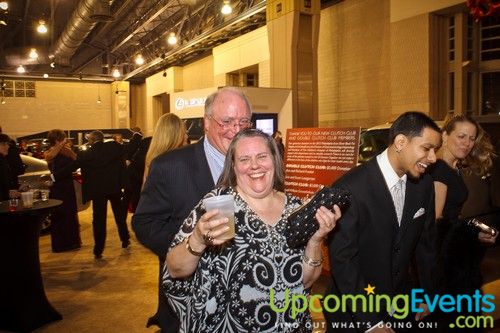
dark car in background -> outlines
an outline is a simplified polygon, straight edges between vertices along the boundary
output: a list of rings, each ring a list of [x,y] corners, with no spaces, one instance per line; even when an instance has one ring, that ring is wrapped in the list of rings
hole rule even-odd
[[[358,162],[360,164],[368,161],[368,160],[384,151],[389,145],[389,130],[392,124],[393,123],[387,123],[375,126],[367,129],[360,134],[360,142]],[[439,127],[443,127],[444,121],[436,121],[436,123]]]
[[[27,141],[26,150],[30,155],[34,157],[39,159],[43,159],[44,157],[44,152],[49,149],[50,145],[48,139],[40,138],[36,139],[31,139]]]

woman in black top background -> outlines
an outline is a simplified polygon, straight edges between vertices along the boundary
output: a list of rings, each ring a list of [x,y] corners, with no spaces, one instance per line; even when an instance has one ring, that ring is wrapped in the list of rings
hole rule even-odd
[[[458,115],[449,119],[443,126],[443,144],[438,153],[438,159],[431,170],[431,174],[434,179],[437,227],[438,233],[438,256],[436,276],[439,295],[448,294],[452,295],[465,294],[472,295],[483,286],[480,266],[484,251],[483,244],[493,244],[496,238],[467,225],[460,215],[464,203],[469,195],[468,190],[462,178],[462,173],[466,172],[481,175],[486,174],[491,167],[492,163],[493,148],[485,133],[476,121],[466,115]],[[440,331],[454,330],[448,326],[459,316],[469,312],[466,305],[462,312],[440,313],[437,319],[440,325]],[[474,307],[470,313],[475,313]]]

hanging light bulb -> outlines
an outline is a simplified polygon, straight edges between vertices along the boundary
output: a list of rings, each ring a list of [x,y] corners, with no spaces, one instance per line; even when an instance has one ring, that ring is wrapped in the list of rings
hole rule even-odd
[[[32,59],[36,59],[38,58],[38,54],[36,49],[35,48],[31,48],[29,55],[30,58]]]
[[[8,2],[6,1],[0,1],[0,9],[3,10],[7,10],[9,6],[8,7]]]
[[[143,54],[138,54],[135,58],[135,63],[138,65],[143,65],[145,61],[142,55]]]
[[[177,40],[178,41],[176,36],[174,32],[171,32],[168,37],[167,40],[167,42],[169,45],[173,45],[177,44]]]
[[[120,71],[116,68],[114,68],[112,72],[112,76],[115,78],[119,78],[121,75]]]
[[[55,62],[51,62],[50,65],[51,68],[55,68]]]
[[[39,20],[39,24],[37,28],[37,32],[43,34],[47,33],[48,30],[46,26],[45,25],[45,21],[43,20]]]
[[[223,5],[221,9],[221,13],[225,15],[228,15],[232,13],[232,8],[229,0],[224,0]]]
[[[21,74],[26,72],[25,67],[24,69],[23,65],[19,65],[17,68],[17,72]]]

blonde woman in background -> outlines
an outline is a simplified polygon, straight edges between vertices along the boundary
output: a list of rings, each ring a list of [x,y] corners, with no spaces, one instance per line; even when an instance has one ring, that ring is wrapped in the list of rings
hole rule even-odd
[[[430,171],[435,187],[435,198],[438,239],[437,279],[438,293],[443,294],[457,295],[462,294],[472,295],[482,287],[481,262],[485,252],[484,244],[493,244],[496,238],[467,224],[461,213],[462,208],[468,196],[476,196],[477,194],[469,192],[463,179],[463,173],[474,173],[480,176],[486,175],[492,165],[493,148],[485,132],[474,119],[466,115],[455,115],[445,122],[442,132],[443,143],[437,154],[438,160]],[[438,325],[437,332],[454,332],[449,323],[455,322],[457,316],[466,315],[478,315],[477,309],[463,309],[462,312],[443,313],[439,312],[435,314]],[[481,329],[469,331],[481,332]]]
[[[149,172],[149,168],[152,160],[161,154],[181,147],[187,144],[188,134],[184,123],[177,115],[170,113],[161,116],[157,121],[150,145],[146,155],[143,184]]]
[[[186,145],[188,138],[186,127],[184,122],[176,115],[171,113],[168,113],[161,116],[157,121],[145,159],[145,164],[143,182],[144,185],[148,176],[151,163],[155,158],[164,153],[168,152]],[[157,325],[159,326],[160,309],[166,305],[166,299],[159,294],[158,303],[158,308],[156,313],[148,319],[146,326]],[[163,265],[164,258],[159,258],[160,273]],[[161,285],[161,281],[159,281],[160,287]],[[165,305],[159,305],[163,303]]]

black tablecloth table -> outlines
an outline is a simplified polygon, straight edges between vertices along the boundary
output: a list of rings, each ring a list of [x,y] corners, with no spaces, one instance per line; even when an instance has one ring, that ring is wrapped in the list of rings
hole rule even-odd
[[[8,201],[0,202],[0,330],[5,330],[19,332],[28,332],[50,322],[63,318],[52,306],[47,299],[40,270],[39,249],[40,222],[56,207],[63,203],[59,200],[51,199],[45,202],[37,201],[32,208],[23,208],[21,201],[17,211],[9,212]]]

